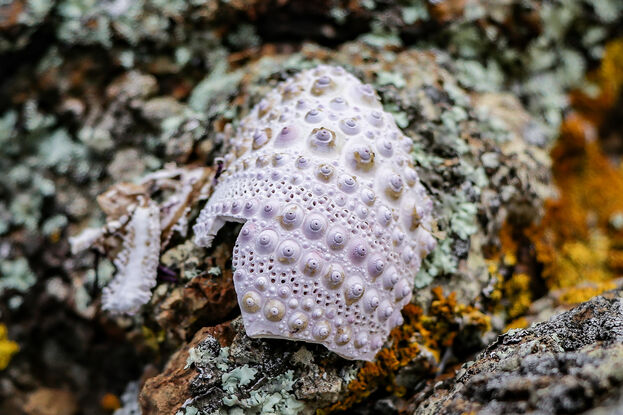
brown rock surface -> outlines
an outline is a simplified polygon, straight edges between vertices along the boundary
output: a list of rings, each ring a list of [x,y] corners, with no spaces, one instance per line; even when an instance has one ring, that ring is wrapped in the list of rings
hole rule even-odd
[[[171,357],[162,373],[147,380],[144,385],[139,396],[139,400],[144,415],[157,414],[173,414],[191,395],[189,388],[190,382],[197,374],[197,369],[190,367],[186,369],[186,362],[189,356],[189,349],[195,347],[208,335],[215,336],[221,343],[221,347],[229,344],[233,335],[229,323],[217,326],[203,328],[196,333],[192,341],[183,346]]]

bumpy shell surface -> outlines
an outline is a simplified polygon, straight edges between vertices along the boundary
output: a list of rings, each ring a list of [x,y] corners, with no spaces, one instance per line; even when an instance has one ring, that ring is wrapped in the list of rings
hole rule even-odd
[[[436,244],[430,232],[432,203],[413,168],[410,155],[412,140],[404,136],[397,127],[391,114],[384,112],[375,91],[340,67],[321,66],[300,73],[277,86],[242,121],[234,137],[228,141],[223,172],[211,197],[194,227],[196,244],[209,247],[216,232],[228,221],[244,222],[233,253],[234,281],[247,335],[254,337],[272,337],[319,343],[348,359],[371,360],[384,343],[391,328],[402,323],[401,309],[411,298],[414,278],[424,257]]]

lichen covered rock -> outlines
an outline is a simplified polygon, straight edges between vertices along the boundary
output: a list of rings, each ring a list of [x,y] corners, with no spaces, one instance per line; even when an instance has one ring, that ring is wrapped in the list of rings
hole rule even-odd
[[[233,255],[234,280],[247,334],[253,337],[278,337],[321,343],[345,358],[370,360],[382,346],[391,328],[403,323],[400,311],[411,299],[415,276],[424,257],[436,244],[432,231],[432,202],[419,180],[410,156],[413,142],[399,131],[391,114],[384,111],[373,88],[364,84],[340,67],[321,66],[300,73],[280,84],[265,97],[241,123],[235,136],[230,138],[224,159],[223,172],[213,194],[194,227],[196,243],[208,247],[216,233],[226,221],[244,221]]]
[[[524,330],[513,330],[503,335],[474,361],[464,365],[456,376],[441,384],[432,386],[420,394],[415,402],[415,415],[475,413],[489,414],[538,412],[543,414],[580,413],[590,408],[602,407],[605,413],[617,413],[616,406],[620,405],[623,380],[623,303],[620,291],[608,293],[605,297],[597,297],[547,321]]]

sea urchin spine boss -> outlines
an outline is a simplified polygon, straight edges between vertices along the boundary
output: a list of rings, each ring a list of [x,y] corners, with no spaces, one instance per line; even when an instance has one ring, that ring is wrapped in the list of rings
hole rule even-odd
[[[432,203],[412,166],[410,155],[412,140],[402,134],[391,115],[383,110],[375,91],[340,67],[320,66],[289,78],[267,94],[241,122],[235,136],[227,141],[223,172],[212,195],[194,227],[196,244],[207,247],[226,221],[244,222],[233,252],[234,281],[246,331],[249,336],[280,338],[319,343],[348,359],[371,360],[382,346],[392,328],[402,323],[401,308],[410,301],[415,277],[422,260],[436,245],[431,233]]]

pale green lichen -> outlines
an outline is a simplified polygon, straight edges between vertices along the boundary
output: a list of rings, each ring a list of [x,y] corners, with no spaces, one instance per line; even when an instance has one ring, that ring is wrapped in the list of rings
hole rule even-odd
[[[231,107],[228,103],[230,98],[236,95],[238,85],[244,73],[240,70],[231,72],[227,72],[227,64],[221,61],[209,75],[194,88],[189,99],[189,107],[194,111],[205,114],[210,117],[216,114],[221,114],[228,118],[233,118],[236,114],[231,112]]]
[[[428,9],[427,11],[426,4],[421,0],[411,0],[409,5],[407,5],[401,8],[401,12],[403,21],[408,25],[413,24],[419,21],[425,21],[429,19]]]
[[[238,395],[233,394],[225,397],[222,402],[229,407],[228,409],[222,408],[220,414],[240,415],[245,414],[275,414],[292,415],[299,414],[301,410],[305,407],[305,404],[296,399],[292,393],[293,387],[295,381],[292,370],[289,370],[284,373],[271,379],[258,390],[253,390],[249,392],[249,397],[241,399]],[[233,393],[234,387],[245,386],[241,383],[233,387],[228,392]],[[240,368],[236,368],[231,373]]]
[[[208,337],[196,347],[190,349],[186,365],[187,369],[193,365],[197,367],[201,373],[201,378],[210,381],[216,373],[221,373],[219,387],[222,392],[222,405],[217,409],[211,412],[205,412],[193,402],[187,402],[184,407],[178,411],[176,415],[201,414],[235,415],[240,414],[298,414],[306,405],[293,395],[293,387],[295,382],[293,370],[289,370],[268,378],[258,367],[254,367],[250,364],[237,365],[232,359],[230,347],[220,347],[214,337]]]
[[[36,282],[36,277],[25,258],[18,258],[13,260],[4,260],[0,261],[0,295],[9,290],[13,290],[22,293],[27,292]]]
[[[243,49],[253,47],[257,47],[261,42],[261,38],[257,35],[255,27],[249,24],[240,24],[235,31],[231,32],[228,36],[227,39],[235,48],[239,49]]]
[[[390,28],[386,28],[382,25],[373,21],[370,33],[360,36],[359,40],[373,47],[381,49],[387,47],[398,47],[402,46],[402,42],[396,30]]]
[[[229,372],[223,374],[221,378],[223,390],[231,394],[235,393],[237,391],[241,388],[247,385],[254,379],[258,372],[257,369],[249,367],[248,365],[243,365],[235,368]],[[225,402],[223,402],[229,406],[233,406]]]
[[[415,288],[418,289],[428,286],[437,276],[453,274],[457,271],[457,257],[453,254],[451,246],[452,242],[450,239],[441,239],[435,248],[424,260],[420,269],[415,279]]]

